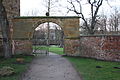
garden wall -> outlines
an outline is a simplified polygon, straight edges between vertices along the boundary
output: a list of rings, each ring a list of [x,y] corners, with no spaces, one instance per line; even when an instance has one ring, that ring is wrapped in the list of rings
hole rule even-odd
[[[86,57],[94,58],[102,60],[116,61],[120,61],[120,35],[96,35],[92,36],[80,36],[80,42],[79,47],[80,51],[79,56]]]
[[[13,52],[14,50],[13,54],[25,54],[29,55],[32,54],[32,42],[31,42],[28,40],[14,40],[13,43],[14,47],[13,45]]]
[[[81,36],[78,38],[68,39],[67,37],[64,41],[64,46],[65,44],[64,48],[65,54],[71,56],[78,56],[92,58],[103,60],[112,61],[120,61],[120,35],[95,35],[93,36]],[[31,41],[27,40],[15,40],[14,43],[15,44],[14,48],[15,54],[31,54],[32,52],[32,45]]]

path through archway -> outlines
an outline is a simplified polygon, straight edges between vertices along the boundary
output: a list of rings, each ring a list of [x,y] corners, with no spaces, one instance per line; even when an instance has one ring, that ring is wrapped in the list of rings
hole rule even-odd
[[[58,25],[52,22],[51,23],[50,21],[48,26],[48,22],[44,23],[43,23],[38,26],[36,27],[38,28],[35,28],[32,41],[33,45],[33,53],[38,54],[46,54],[47,56],[48,52],[52,51],[53,53],[52,49],[53,47],[57,49],[58,49],[59,47],[60,51],[64,51],[64,33],[62,28]],[[63,54],[63,52],[60,53]]]

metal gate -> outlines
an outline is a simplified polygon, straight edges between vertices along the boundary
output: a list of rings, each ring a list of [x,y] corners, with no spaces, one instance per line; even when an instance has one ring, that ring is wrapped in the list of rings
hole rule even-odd
[[[49,53],[49,46],[47,44],[47,39],[43,39],[35,37],[34,39],[33,37],[33,53],[37,55],[38,54],[43,54],[48,55]]]

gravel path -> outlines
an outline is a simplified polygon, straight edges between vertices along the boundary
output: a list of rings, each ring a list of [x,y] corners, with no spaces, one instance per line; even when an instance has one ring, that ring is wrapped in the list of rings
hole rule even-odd
[[[55,55],[57,54],[50,53],[50,55],[48,56],[37,56],[36,59],[35,58],[31,64],[30,68],[29,69],[22,78],[22,80],[81,80],[80,77],[69,61],[63,57],[59,56],[61,55]]]

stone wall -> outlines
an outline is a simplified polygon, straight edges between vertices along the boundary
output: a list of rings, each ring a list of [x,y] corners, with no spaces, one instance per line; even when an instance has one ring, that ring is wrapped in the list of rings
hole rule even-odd
[[[81,36],[80,39],[80,43],[79,47],[80,51],[79,56],[86,57],[94,58],[102,60],[116,61],[120,61],[120,36],[116,35],[104,35],[100,36]]]
[[[13,49],[14,52],[12,53],[17,54],[25,54],[29,55],[32,54],[32,40],[30,43],[30,40],[14,40],[13,45],[14,43],[13,47],[14,51]]]
[[[65,38],[64,43],[65,54],[71,56],[79,56],[80,51],[79,47],[80,43],[79,39],[66,39]]]
[[[17,47],[15,43],[15,53],[20,52],[18,53],[23,53],[28,51],[27,49],[30,49],[31,51],[32,46],[31,48],[31,44],[29,48],[28,46],[25,48],[21,49],[21,46],[19,46],[20,45],[22,44],[20,38],[21,39],[31,39],[33,38],[34,30],[34,29],[40,25],[41,24],[47,22],[52,22],[58,24],[60,26],[61,26],[62,29],[64,33],[64,37],[67,38],[79,37],[80,32],[79,31],[79,17],[75,16],[77,17],[69,17],[71,16],[67,17],[69,16],[65,17],[67,16],[61,17],[63,16],[59,16],[55,17],[57,16],[52,16],[48,17],[44,16],[40,17],[41,16],[37,17],[17,17],[13,19],[13,39],[15,40],[17,39],[19,43],[19,45],[18,46]],[[65,49],[66,53],[67,52],[66,50],[67,46]],[[67,42],[68,40],[66,39],[65,41]],[[74,44],[73,42],[71,45]],[[27,52],[29,53],[31,52]],[[76,53],[78,53],[77,51]],[[19,39],[20,41],[20,42],[19,41]]]
[[[51,22],[55,23],[61,27],[64,33],[64,36],[65,38],[70,37],[79,37],[80,32],[79,31],[79,17],[75,16],[77,17],[73,16],[75,17],[67,16],[68,17],[64,16],[52,16],[48,17],[44,16],[41,16],[37,17],[17,17],[13,19],[13,38],[32,38],[33,36],[34,29],[38,27],[39,25],[44,23],[47,22]]]

